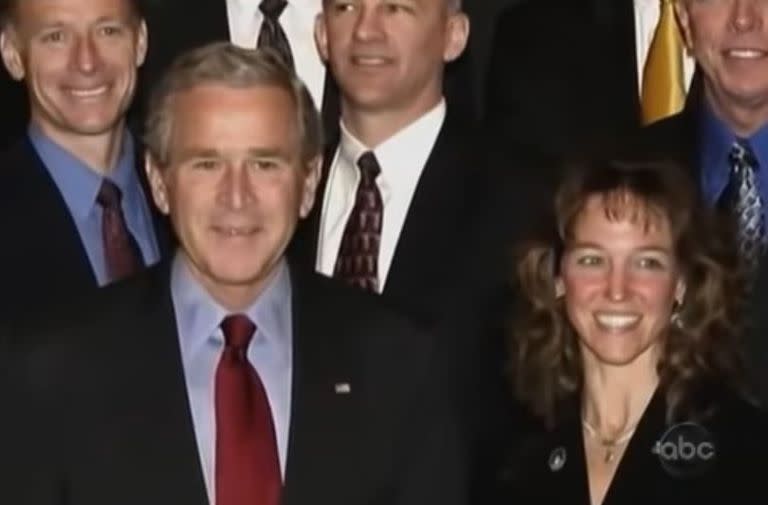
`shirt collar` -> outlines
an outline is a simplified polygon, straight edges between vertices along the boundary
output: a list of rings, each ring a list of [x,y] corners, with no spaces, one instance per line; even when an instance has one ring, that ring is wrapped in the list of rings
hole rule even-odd
[[[232,314],[214,300],[194,277],[183,254],[179,252],[174,259],[171,272],[171,291],[183,346],[193,355],[213,340],[223,346],[223,336],[219,326],[225,316]],[[256,325],[257,331],[254,340],[261,339],[274,349],[284,363],[290,361],[290,354],[292,334],[292,317],[291,288],[289,269],[285,260],[281,260],[265,289],[249,307],[243,311]]]
[[[723,162],[727,164],[729,152],[737,138],[727,124],[717,117],[711,107],[705,103],[701,110],[701,117],[699,133],[702,147],[702,160],[704,167],[717,166],[723,166]],[[760,167],[768,167],[768,123],[759,129],[752,135],[746,138],[756,157]]]
[[[74,217],[81,220],[87,218],[94,207],[104,177],[94,170],[68,150],[51,139],[33,122],[28,131],[30,140],[62,195]],[[126,130],[122,139],[120,153],[115,166],[109,177],[121,190],[124,201],[124,208],[133,209],[138,208],[143,197],[136,172],[134,143],[132,135]]]
[[[382,177],[391,179],[403,172],[400,168],[404,157],[408,159],[427,158],[446,115],[446,103],[444,98],[439,101],[437,105],[416,120],[387,139],[372,149],[355,137],[346,127],[343,121],[339,122],[341,131],[339,154],[349,166],[356,167],[358,159],[367,151],[372,150],[380,165]],[[423,156],[419,156],[409,150],[404,152],[403,146],[424,148]]]

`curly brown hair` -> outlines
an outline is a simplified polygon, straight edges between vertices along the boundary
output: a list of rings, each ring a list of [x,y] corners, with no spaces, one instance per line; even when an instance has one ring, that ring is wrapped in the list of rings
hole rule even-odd
[[[608,219],[638,218],[646,220],[660,218],[668,220],[673,240],[674,253],[687,288],[685,299],[676,310],[678,324],[670,323],[665,331],[661,358],[657,367],[661,384],[665,392],[670,419],[683,414],[696,415],[687,408],[695,403],[703,384],[728,384],[745,392],[743,362],[736,339],[740,332],[745,293],[743,269],[733,243],[733,228],[723,215],[712,211],[699,198],[695,185],[685,170],[671,161],[591,160],[570,164],[556,194],[548,228],[543,235],[522,243],[516,261],[516,281],[522,296],[512,318],[510,330],[511,372],[516,396],[551,427],[561,412],[581,391],[582,367],[579,340],[555,291],[555,283],[562,254],[570,239],[573,226],[590,197],[601,194]]]

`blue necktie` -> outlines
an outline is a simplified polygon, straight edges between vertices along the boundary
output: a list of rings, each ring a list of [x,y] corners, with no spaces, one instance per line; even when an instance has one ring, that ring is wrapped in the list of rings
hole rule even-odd
[[[748,143],[744,141],[736,141],[732,147],[729,157],[731,172],[729,186],[731,198],[731,209],[736,219],[738,230],[738,243],[740,252],[745,263],[750,272],[755,272],[764,251],[766,234],[763,213],[763,203],[759,190],[757,178],[758,162]]]

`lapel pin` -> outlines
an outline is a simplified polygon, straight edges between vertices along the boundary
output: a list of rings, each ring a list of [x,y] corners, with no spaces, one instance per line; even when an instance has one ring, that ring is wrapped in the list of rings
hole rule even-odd
[[[549,458],[549,466],[552,472],[556,472],[562,469],[565,464],[567,457],[566,450],[562,447],[558,447],[551,452]]]
[[[334,387],[335,393],[338,394],[347,394],[351,393],[351,385],[348,383],[344,382],[342,383],[336,383]]]

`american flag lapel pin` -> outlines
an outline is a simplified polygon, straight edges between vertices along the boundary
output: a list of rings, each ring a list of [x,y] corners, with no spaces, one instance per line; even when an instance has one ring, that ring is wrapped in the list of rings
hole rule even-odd
[[[345,382],[339,382],[341,383],[336,383],[334,386],[334,390],[336,394],[350,394],[351,392],[351,386],[349,383]]]

